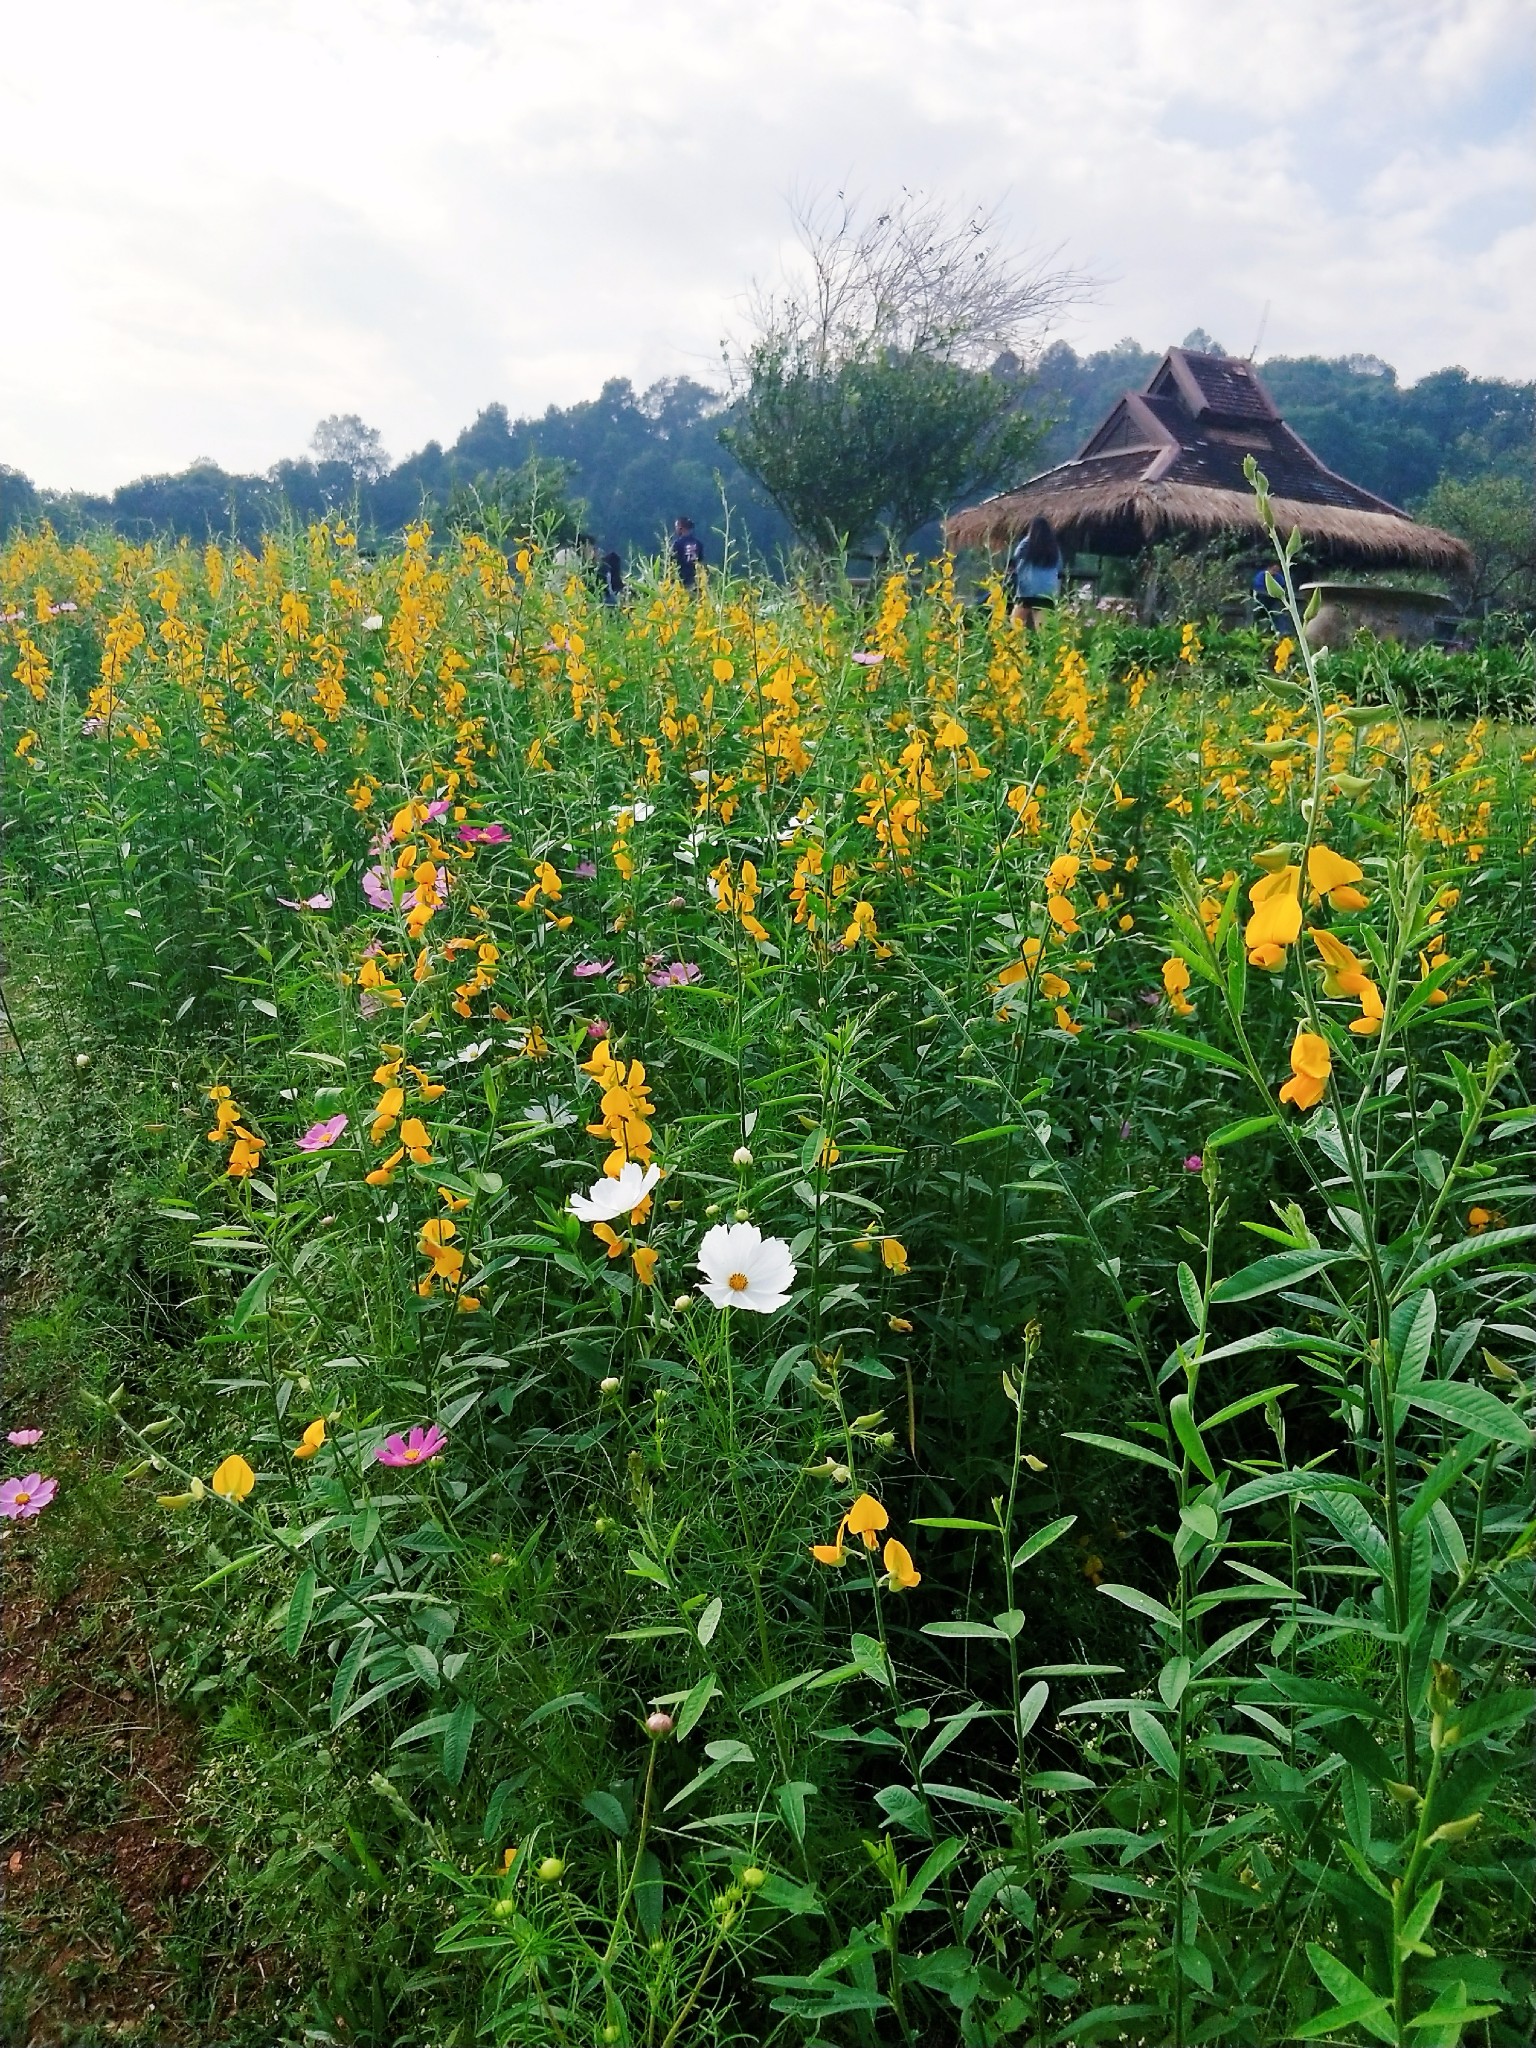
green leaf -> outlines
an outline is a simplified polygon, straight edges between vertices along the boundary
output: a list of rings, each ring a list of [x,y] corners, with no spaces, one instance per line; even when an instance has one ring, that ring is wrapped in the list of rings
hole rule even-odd
[[[279,1275],[277,1266],[269,1266],[250,1281],[243,1290],[230,1315],[230,1332],[237,1336],[243,1333],[249,1323],[257,1317],[265,1315],[267,1300]]]
[[[925,1528],[963,1530],[994,1535],[1000,1533],[996,1524],[970,1518],[956,1517],[921,1517],[913,1519],[913,1526]]]
[[[1204,1152],[1217,1151],[1276,1127],[1282,1121],[1277,1114],[1250,1117],[1222,1126],[1208,1137],[1203,1148]]]
[[[1082,1443],[1159,1468],[1174,1477],[1178,1477],[1178,1468],[1168,1458],[1146,1447],[1117,1438],[1094,1433],[1069,1431],[1062,1433],[1065,1439]]]
[[[372,1624],[368,1623],[361,1627],[340,1662],[332,1688],[330,1703],[331,1723],[334,1727],[370,1650],[374,1632]]]
[[[707,1648],[718,1628],[723,1612],[723,1599],[717,1595],[709,1601],[699,1619],[696,1632],[700,1646]]]
[[[681,1742],[699,1722],[710,1703],[721,1691],[719,1680],[713,1673],[708,1673],[692,1687],[681,1704],[675,1723],[675,1738]]]
[[[1103,1582],[1096,1588],[1099,1593],[1175,1631],[1178,1627],[1177,1618],[1164,1603],[1134,1587],[1120,1583]]]
[[[291,1657],[296,1655],[303,1642],[311,1618],[318,1582],[317,1572],[307,1568],[300,1576],[294,1587],[285,1618],[283,1640],[285,1652]]]
[[[1077,1518],[1074,1514],[1059,1518],[1046,1525],[1025,1540],[1011,1560],[1012,1568],[1017,1569],[1054,1543],[1075,1524]]]
[[[1191,1460],[1209,1481],[1214,1485],[1216,1477],[1215,1469],[1193,1416],[1188,1395],[1181,1392],[1173,1398],[1169,1407],[1169,1416],[1181,1444]]]
[[[1291,2030],[1292,2038],[1301,2041],[1319,2039],[1358,2025],[1366,2025],[1377,2038],[1390,2043],[1395,2039],[1393,2033],[1382,2026],[1383,2018],[1391,2012],[1390,2000],[1367,1992],[1364,1996],[1337,2004]]]
[[[1309,1249],[1285,1250],[1256,1261],[1220,1282],[1212,1291],[1211,1302],[1223,1304],[1253,1299],[1292,1286],[1343,1259],[1356,1255],[1340,1251],[1328,1252]]]
[[[1193,1328],[1198,1331],[1202,1324],[1204,1313],[1203,1299],[1198,1281],[1193,1271],[1186,1262],[1180,1261],[1175,1272],[1181,1300]]]
[[[1409,1396],[1409,1405],[1492,1441],[1525,1447],[1532,1443],[1532,1432],[1514,1411],[1487,1389],[1458,1381],[1428,1381],[1420,1384]]]
[[[580,1802],[584,1810],[618,1838],[622,1838],[627,1831],[628,1821],[622,1802],[612,1793],[605,1790],[595,1790],[588,1793]]]
[[[1169,1777],[1177,1780],[1179,1773],[1177,1753],[1166,1730],[1154,1714],[1144,1707],[1134,1707],[1129,1710],[1128,1721],[1132,1732],[1142,1747]]]
[[[1159,1029],[1145,1028],[1134,1033],[1137,1044],[1153,1044],[1160,1048],[1249,1078],[1248,1068],[1238,1056],[1179,1033]]]
[[[471,1698],[461,1698],[448,1716],[442,1744],[442,1766],[444,1777],[451,1786],[461,1783],[479,1711]]]
[[[1412,1272],[1400,1283],[1396,1291],[1400,1297],[1430,1283],[1446,1272],[1478,1256],[1479,1252],[1489,1252],[1536,1237],[1536,1224],[1489,1230],[1467,1238],[1437,1254]]]
[[[976,1639],[1002,1642],[1008,1640],[1002,1631],[990,1625],[965,1621],[924,1623],[921,1632],[930,1636],[949,1639]]]
[[[1294,1391],[1298,1383],[1279,1383],[1243,1397],[1227,1405],[1206,1419],[1202,1429],[1208,1431],[1282,1395]]]
[[[248,1567],[263,1555],[265,1545],[244,1552],[195,1584],[191,1591],[200,1591],[217,1584]]]

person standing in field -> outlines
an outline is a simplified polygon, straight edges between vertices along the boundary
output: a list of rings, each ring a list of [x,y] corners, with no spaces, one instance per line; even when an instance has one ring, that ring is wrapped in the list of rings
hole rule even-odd
[[[1055,605],[1059,595],[1062,572],[1062,554],[1056,534],[1048,519],[1037,515],[1015,544],[1009,558],[1006,579],[1013,621],[1030,629],[1038,625],[1038,613]]]
[[[685,516],[678,516],[675,521],[670,550],[679,578],[685,589],[691,593],[696,591],[699,570],[703,563],[702,545],[696,536],[692,519]]]

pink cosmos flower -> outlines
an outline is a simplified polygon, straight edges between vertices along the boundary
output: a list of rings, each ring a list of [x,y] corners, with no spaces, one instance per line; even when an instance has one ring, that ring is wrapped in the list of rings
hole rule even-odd
[[[105,721],[99,717],[87,717],[82,721],[81,730],[82,736],[93,737],[100,733],[104,728]]]
[[[574,978],[586,980],[600,977],[611,971],[615,964],[612,958],[605,960],[586,960],[575,963],[571,970]]]
[[[72,601],[63,601],[57,604],[51,604],[49,608],[51,617],[64,613],[75,613],[78,609],[78,605]]]
[[[403,1467],[436,1459],[446,1447],[448,1437],[436,1423],[426,1427],[414,1426],[405,1437],[398,1433],[391,1434],[375,1451],[375,1459],[386,1466]]]
[[[1200,1174],[1203,1169],[1203,1158],[1201,1154],[1196,1153],[1187,1156],[1183,1162],[1184,1170],[1191,1174]]]
[[[587,1037],[591,1040],[595,1041],[607,1038],[610,1034],[610,1026],[606,1021],[600,1018],[594,1018],[588,1022],[586,1029]]]
[[[702,970],[693,962],[674,961],[647,976],[650,984],[657,988],[686,985],[702,979]]]
[[[0,1485],[0,1516],[9,1519],[26,1519],[37,1515],[54,1497],[58,1486],[55,1479],[34,1473],[18,1478],[7,1478]]]
[[[41,1441],[43,1434],[42,1429],[31,1428],[10,1431],[6,1439],[13,1447],[30,1447]]]
[[[310,1127],[297,1141],[297,1146],[300,1151],[311,1153],[326,1149],[333,1145],[348,1126],[348,1116],[344,1113],[339,1113]]]
[[[450,807],[450,800],[446,798],[433,799],[427,806],[425,815],[427,820],[434,820],[446,814]]]
[[[854,651],[849,658],[856,664],[866,666],[876,666],[884,661],[885,656],[882,652],[866,651]]]
[[[0,614],[0,624],[9,624],[21,620],[25,615],[21,609],[12,609]]]
[[[573,877],[581,879],[592,879],[596,877],[597,871],[596,864],[590,860],[579,863],[573,870]]]
[[[388,876],[381,864],[367,869],[362,878],[362,889],[369,903],[376,908],[385,910],[393,908],[393,897]]]
[[[459,826],[458,836],[463,842],[495,845],[505,843],[511,836],[506,826],[498,821],[481,827],[467,824]]]
[[[325,892],[317,892],[301,901],[279,897],[277,900],[280,905],[294,911],[306,910],[325,911],[332,907],[333,899],[331,895]]]

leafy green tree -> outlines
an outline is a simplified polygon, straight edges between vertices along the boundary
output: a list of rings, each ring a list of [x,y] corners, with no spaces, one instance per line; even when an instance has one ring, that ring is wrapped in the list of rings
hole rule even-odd
[[[42,501],[34,484],[22,471],[0,462],[0,538],[4,538],[12,529],[32,524],[41,515]]]
[[[846,200],[802,206],[795,217],[804,263],[781,290],[756,296],[750,337],[735,359],[736,413],[721,437],[807,542],[820,547],[865,543],[883,528],[898,546],[957,497],[1014,476],[1039,437],[1022,407],[1018,349],[1026,349],[1085,282],[1073,274],[1026,263],[1004,243],[993,217],[908,194],[895,206],[871,214]]]
[[[359,483],[375,483],[391,466],[378,429],[368,425],[356,414],[330,415],[318,423],[311,438],[311,449],[318,465],[338,464],[344,466]]]
[[[1475,610],[1521,608],[1536,605],[1536,503],[1528,476],[1487,474],[1467,480],[1448,475],[1441,478],[1417,508],[1419,517],[1464,539],[1473,553],[1474,567],[1469,589],[1469,602]]]

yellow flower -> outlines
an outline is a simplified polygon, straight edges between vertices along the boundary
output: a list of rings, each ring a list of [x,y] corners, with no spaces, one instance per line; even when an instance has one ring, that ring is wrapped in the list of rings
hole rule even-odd
[[[1467,1224],[1469,1232],[1473,1234],[1480,1234],[1491,1228],[1503,1226],[1506,1220],[1502,1212],[1496,1208],[1479,1205],[1475,1205],[1468,1210]]]
[[[465,1254],[450,1241],[458,1235],[457,1226],[445,1218],[431,1218],[423,1225],[418,1240],[418,1252],[431,1262],[429,1270],[418,1283],[418,1293],[425,1296],[431,1293],[434,1284],[441,1283],[449,1292],[457,1289],[462,1273]]]
[[[921,1573],[916,1570],[911,1555],[899,1541],[890,1538],[884,1546],[883,1559],[886,1569],[885,1583],[891,1591],[905,1591],[921,1583]]]
[[[404,1147],[400,1147],[365,1176],[366,1184],[383,1187],[387,1187],[391,1184],[395,1171],[405,1157]]]
[[[908,1255],[905,1247],[900,1240],[893,1237],[887,1237],[881,1240],[881,1255],[884,1266],[895,1275],[905,1274],[908,1269]]]
[[[324,1418],[317,1418],[304,1430],[300,1443],[294,1448],[293,1455],[295,1459],[306,1460],[313,1457],[326,1440],[326,1424]]]
[[[1368,899],[1353,885],[1364,879],[1363,871],[1357,864],[1319,844],[1312,847],[1308,855],[1308,881],[1318,897],[1325,896],[1332,907],[1339,910],[1360,910],[1368,907]]]
[[[257,1477],[246,1460],[238,1454],[231,1454],[222,1461],[213,1473],[211,1483],[213,1491],[223,1497],[242,1500],[253,1490]]]
[[[886,1319],[888,1327],[895,1332],[903,1334],[911,1333],[914,1326],[909,1319],[896,1315],[888,1315]]]
[[[1296,641],[1287,635],[1279,641],[1274,651],[1273,664],[1273,672],[1277,674],[1284,673],[1296,651]]]
[[[430,1138],[425,1126],[418,1117],[412,1116],[402,1120],[398,1135],[402,1145],[416,1164],[424,1165],[432,1162],[433,1156],[430,1147]]]
[[[1298,1030],[1291,1049],[1292,1078],[1279,1090],[1281,1100],[1290,1102],[1300,1110],[1311,1109],[1322,1099],[1331,1070],[1331,1053],[1326,1039],[1302,1027]]]
[[[655,1270],[659,1255],[655,1248],[648,1246],[637,1246],[630,1255],[637,1280],[644,1286],[648,1287],[654,1284]]]
[[[1277,964],[1270,953],[1273,947],[1283,948],[1295,942],[1300,934],[1302,915],[1299,893],[1300,869],[1287,863],[1250,887],[1249,897],[1254,910],[1245,927],[1244,938],[1251,963],[1262,966]]]
[[[877,1547],[876,1540],[877,1533],[889,1525],[888,1513],[879,1502],[866,1492],[857,1498],[842,1524],[847,1530],[863,1539],[866,1549],[872,1551]]]
[[[1183,1017],[1194,1014],[1194,1007],[1187,999],[1187,991],[1190,985],[1190,972],[1187,964],[1182,958],[1174,957],[1164,962],[1161,971],[1164,988],[1174,1013]]]

